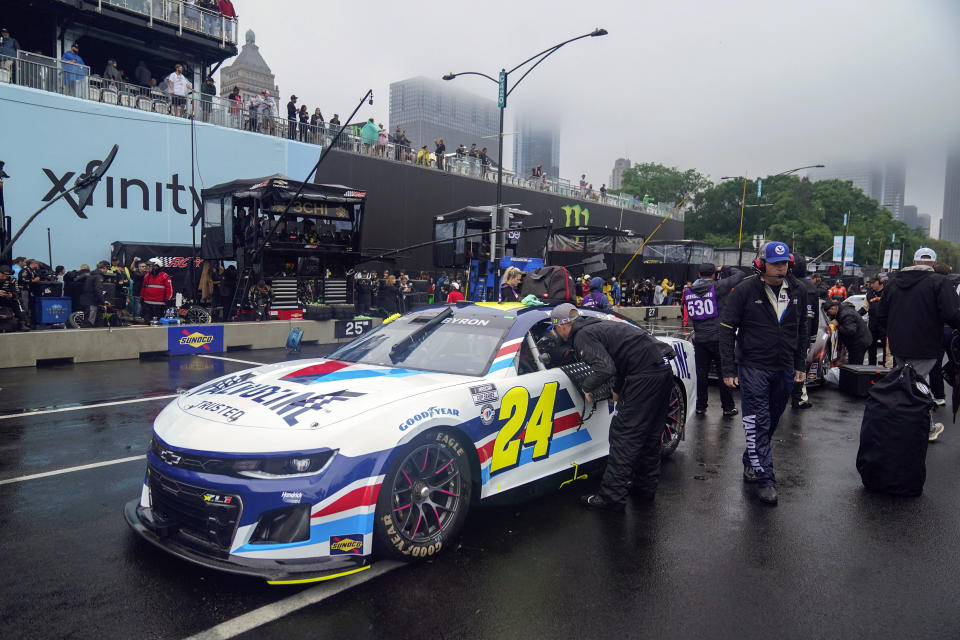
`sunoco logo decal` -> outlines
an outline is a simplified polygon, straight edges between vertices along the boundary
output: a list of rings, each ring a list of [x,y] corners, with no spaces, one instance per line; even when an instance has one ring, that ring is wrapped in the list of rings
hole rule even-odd
[[[190,346],[196,348],[202,348],[208,351],[210,350],[209,344],[215,340],[213,336],[208,335],[197,332],[190,333],[185,329],[181,331],[183,332],[184,336],[179,339],[179,344]]]
[[[363,541],[363,534],[350,534],[352,535],[331,536],[329,540],[331,555],[343,555],[347,554],[358,555],[362,555]]]

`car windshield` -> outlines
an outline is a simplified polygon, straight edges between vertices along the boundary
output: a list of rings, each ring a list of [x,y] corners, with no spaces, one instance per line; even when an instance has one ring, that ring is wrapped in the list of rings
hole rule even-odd
[[[333,352],[328,358],[343,361],[473,376],[483,375],[492,361],[506,332],[513,323],[513,318],[497,317],[491,314],[473,314],[459,310],[452,316],[443,319],[441,323],[417,340],[415,348],[405,348],[403,358],[395,363],[397,352],[394,348],[436,316],[438,311],[432,309],[402,317],[373,331]]]

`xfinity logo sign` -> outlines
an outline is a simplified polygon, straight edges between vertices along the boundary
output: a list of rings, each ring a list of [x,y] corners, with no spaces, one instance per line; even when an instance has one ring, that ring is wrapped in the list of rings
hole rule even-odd
[[[198,192],[192,187],[181,184],[178,173],[173,173],[168,183],[158,181],[150,182],[135,178],[120,178],[116,180],[111,176],[106,176],[98,186],[89,204],[94,205],[97,198],[105,198],[105,207],[114,209],[118,203],[120,209],[138,208],[146,212],[152,211],[163,212],[164,189],[170,192],[173,210],[179,214],[188,214],[189,196],[185,193],[189,188],[198,212],[203,207]],[[46,203],[61,193],[69,189],[76,174],[71,170],[59,177],[52,169],[42,168],[43,172],[53,185],[41,200]],[[80,218],[87,219],[73,194],[67,194],[64,198]],[[85,171],[89,173],[99,166],[100,161],[91,161]]]

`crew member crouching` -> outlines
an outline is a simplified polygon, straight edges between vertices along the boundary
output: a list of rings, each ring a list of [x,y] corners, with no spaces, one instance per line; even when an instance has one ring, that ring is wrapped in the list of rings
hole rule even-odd
[[[550,314],[556,332],[561,339],[572,343],[580,359],[591,366],[594,372],[583,381],[582,386],[588,404],[593,402],[592,393],[610,384],[617,407],[609,429],[609,456],[599,492],[581,497],[581,503],[588,508],[619,511],[624,509],[627,495],[630,491],[643,498],[652,499],[658,486],[660,470],[660,439],[664,427],[673,378],[669,359],[675,356],[670,346],[657,340],[640,328],[625,323],[582,316],[572,304],[565,303],[556,307]]]

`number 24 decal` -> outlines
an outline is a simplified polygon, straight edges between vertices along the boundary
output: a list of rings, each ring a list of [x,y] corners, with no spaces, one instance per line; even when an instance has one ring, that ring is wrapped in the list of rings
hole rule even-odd
[[[548,457],[553,431],[553,416],[558,386],[558,382],[550,382],[544,386],[530,417],[525,424],[530,397],[529,391],[524,387],[515,387],[506,392],[503,396],[498,416],[498,420],[509,419],[496,437],[491,462],[490,475],[516,467],[519,463],[521,444],[525,447],[533,446],[532,459],[537,460]]]

